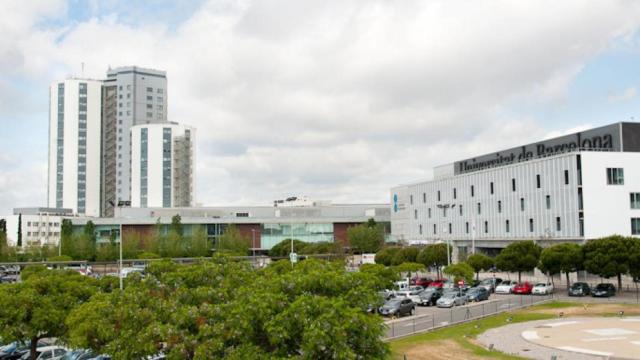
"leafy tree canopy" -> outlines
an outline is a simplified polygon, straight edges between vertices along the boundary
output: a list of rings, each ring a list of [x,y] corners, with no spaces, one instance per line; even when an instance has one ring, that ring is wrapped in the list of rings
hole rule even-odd
[[[541,251],[541,247],[536,244],[532,241],[518,241],[512,243],[502,250],[496,258],[496,266],[503,271],[512,271],[518,273],[518,281],[521,281],[521,272],[534,270],[538,264]]]
[[[361,253],[375,253],[381,249],[384,244],[384,228],[374,222],[370,222],[356,226],[349,227],[347,230],[347,236],[352,249]]]

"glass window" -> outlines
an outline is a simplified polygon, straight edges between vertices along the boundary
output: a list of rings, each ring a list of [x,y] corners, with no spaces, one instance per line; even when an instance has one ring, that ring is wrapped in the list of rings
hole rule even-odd
[[[441,193],[439,189],[437,192],[437,201],[441,201]]]
[[[512,191],[514,191],[515,193],[516,189],[516,180],[514,177],[512,180]]]
[[[450,235],[452,232],[452,223],[450,223],[448,225]]]
[[[492,181],[490,184],[490,194],[494,194],[494,184]]]
[[[640,235],[640,218],[632,218],[631,221],[631,225],[632,229],[631,231],[632,235]]]
[[[462,204],[460,205],[459,206],[459,213],[462,217],[463,213],[463,208]]]
[[[410,195],[410,203],[412,206],[413,202],[413,195]]]
[[[541,188],[541,178],[539,174],[537,174],[536,177],[536,184],[538,189]]]
[[[624,185],[624,172],[623,168],[607,168],[607,184],[610,185]]]
[[[484,221],[484,232],[487,233],[488,233],[488,221]]]
[[[414,209],[414,219],[418,219],[418,210],[416,209]]]
[[[505,223],[505,230],[508,234],[510,231],[510,225],[509,220],[506,220]]]
[[[499,199],[498,204],[498,213],[501,213],[502,211],[502,203]]]
[[[479,201],[477,204],[477,214],[480,215],[481,213],[481,204]]]
[[[153,92],[153,88],[152,87],[148,87],[146,88],[147,92]]]
[[[468,235],[469,232],[469,222],[466,222],[465,225],[465,230]]]
[[[529,231],[532,232],[534,231],[534,222],[532,218],[530,218],[529,221]]]
[[[423,203],[426,203],[426,193],[423,193]]]
[[[428,208],[428,218],[431,218],[432,214],[431,216],[431,208]]]
[[[556,217],[556,231],[561,231],[561,219],[560,217]]]
[[[419,228],[419,234],[422,235],[423,231],[422,225],[420,223]]]
[[[437,232],[437,228],[435,223],[433,226],[433,234],[436,234]]]
[[[631,209],[640,209],[640,193],[630,193],[630,199]]]
[[[470,188],[471,196],[472,197],[474,197],[474,187],[472,184]]]
[[[551,200],[550,195],[546,195],[546,209],[551,209]]]
[[[522,199],[521,197],[520,202],[521,211],[525,211],[525,201],[523,197]]]
[[[456,188],[453,188],[453,199],[456,199],[457,197],[457,195]]]
[[[569,183],[569,172],[568,170],[564,170],[564,181],[567,186]]]

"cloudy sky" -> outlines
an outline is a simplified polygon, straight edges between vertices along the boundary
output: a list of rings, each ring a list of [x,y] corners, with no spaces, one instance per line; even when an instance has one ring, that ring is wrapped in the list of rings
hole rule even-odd
[[[640,3],[636,1],[602,1],[308,0],[117,1],[1,0],[0,33],[0,215],[17,206],[46,205],[48,108],[48,85],[70,75],[80,76],[83,62],[85,77],[103,78],[108,67],[135,65],[168,71],[170,120],[197,126],[197,202],[206,205],[241,204],[268,204],[275,199],[297,194],[337,202],[387,202],[391,185],[430,177],[433,166],[570,131],[639,117],[640,57]]]

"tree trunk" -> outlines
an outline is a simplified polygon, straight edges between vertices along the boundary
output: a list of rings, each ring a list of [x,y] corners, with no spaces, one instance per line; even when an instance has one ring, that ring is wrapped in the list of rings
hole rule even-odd
[[[476,274],[476,280],[480,281],[479,280],[479,272],[481,271],[477,271]]]
[[[566,274],[567,289],[571,288],[570,287],[570,283],[569,272],[564,273]]]
[[[518,283],[521,283],[521,271],[518,271]]]
[[[620,273],[617,274],[618,284],[618,292],[622,293],[622,288],[621,275]]]
[[[32,339],[31,337],[30,350],[30,359],[32,360],[36,360],[37,356],[36,349],[37,351],[38,342],[39,338],[37,337],[33,337]]]

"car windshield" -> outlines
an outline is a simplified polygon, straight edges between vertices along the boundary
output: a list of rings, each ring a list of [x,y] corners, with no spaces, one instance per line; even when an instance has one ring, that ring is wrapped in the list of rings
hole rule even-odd
[[[535,287],[546,287],[546,284],[542,283],[539,283],[535,284]]]
[[[483,280],[479,283],[484,285],[488,284],[491,284],[492,282],[492,280],[490,279],[487,279]]]
[[[442,297],[446,299],[451,299],[456,297],[457,293],[451,292],[447,293],[445,293]]]
[[[399,305],[401,301],[402,300],[391,300],[385,304],[385,306],[394,307]]]
[[[502,282],[500,286],[507,286],[511,285],[511,282],[507,280],[507,281]]]
[[[63,356],[59,359],[62,360],[75,360],[79,355],[83,354],[84,351],[82,350],[73,350],[75,351],[68,352]]]
[[[596,288],[596,290],[607,290],[609,286],[607,285],[609,284],[598,284]]]
[[[580,283],[575,283],[570,287],[573,289],[581,288],[586,284]]]
[[[0,351],[7,353],[13,352],[17,347],[17,343],[15,342],[12,343],[7,345],[1,348]]]

